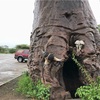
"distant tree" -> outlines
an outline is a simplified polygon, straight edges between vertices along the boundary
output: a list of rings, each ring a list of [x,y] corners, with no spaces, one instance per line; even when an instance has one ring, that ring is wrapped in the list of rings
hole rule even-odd
[[[99,33],[100,31],[100,25],[98,25]]]
[[[9,51],[8,46],[4,45],[5,46],[0,46],[0,53],[9,53]]]
[[[16,52],[16,48],[9,48],[9,53],[15,53]]]
[[[0,48],[0,53],[3,53],[4,49],[1,45]]]
[[[16,45],[16,47],[14,48],[19,49],[29,49],[29,45],[25,44],[19,44],[21,45]]]

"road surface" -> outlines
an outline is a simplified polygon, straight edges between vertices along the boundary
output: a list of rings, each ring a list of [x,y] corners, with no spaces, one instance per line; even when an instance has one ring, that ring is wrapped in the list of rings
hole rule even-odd
[[[16,61],[18,60],[14,59],[14,54],[0,54],[0,85],[1,85],[17,77],[21,75],[22,73],[23,72],[28,70],[27,63],[23,62],[25,63],[20,63]]]

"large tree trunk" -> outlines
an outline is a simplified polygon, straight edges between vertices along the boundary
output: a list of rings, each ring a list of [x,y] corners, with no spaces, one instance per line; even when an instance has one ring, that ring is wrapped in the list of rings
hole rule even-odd
[[[86,80],[85,75],[79,70],[77,65],[71,58],[72,52],[74,52],[77,59],[79,63],[81,63],[89,74],[93,79],[94,80],[100,73],[100,60],[99,56],[100,48],[100,36],[95,19],[90,8],[89,4],[87,0],[36,0],[34,14],[33,31],[31,35],[30,42],[31,40],[30,47],[30,53],[28,63],[30,74],[33,80],[34,81],[38,79],[39,78],[45,84],[50,84],[51,86],[50,94],[51,92],[50,100],[65,100],[68,98],[74,97],[73,94],[78,87],[82,85],[89,84],[88,80]],[[84,47],[82,47],[79,51],[75,44],[75,42],[78,40],[82,40],[84,43]],[[52,58],[51,59],[47,58],[50,56],[44,56],[47,52],[53,56],[60,59],[62,61],[56,61],[56,60]],[[49,61],[48,63],[45,61]]]

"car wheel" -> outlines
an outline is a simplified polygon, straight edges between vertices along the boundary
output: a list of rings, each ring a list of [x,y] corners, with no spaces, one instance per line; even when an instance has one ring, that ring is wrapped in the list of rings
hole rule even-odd
[[[17,61],[21,63],[22,61],[23,63],[23,58],[22,57],[18,57]]]

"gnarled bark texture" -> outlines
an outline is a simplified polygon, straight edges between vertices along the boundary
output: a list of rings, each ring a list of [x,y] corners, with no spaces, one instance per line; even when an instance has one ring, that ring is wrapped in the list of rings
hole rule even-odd
[[[65,100],[69,98],[73,97],[73,94],[78,87],[85,84],[89,84],[85,78],[84,74],[80,71],[75,63],[71,58],[72,49],[73,50],[75,54],[77,59],[85,68],[94,80],[100,73],[100,60],[99,56],[100,48],[100,36],[95,19],[90,8],[89,4],[87,0],[36,0],[34,14],[33,31],[31,35],[30,42],[31,40],[30,47],[30,53],[28,63],[30,74],[34,82],[37,78],[41,79],[44,84],[50,84],[51,88],[50,93],[51,93],[50,100]],[[43,51],[54,55],[56,58],[63,59],[62,61],[57,61],[53,60],[48,63],[49,64],[44,64],[45,62],[45,58],[43,55]],[[81,50],[77,52],[77,49],[75,43],[76,40],[80,40],[84,41],[84,46]]]

